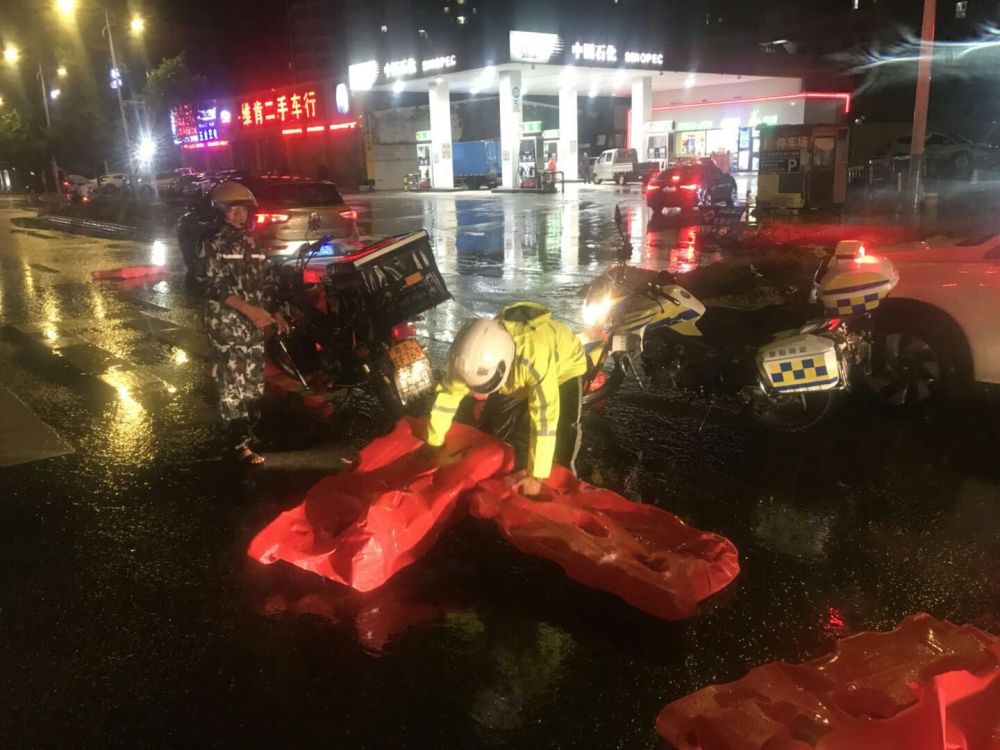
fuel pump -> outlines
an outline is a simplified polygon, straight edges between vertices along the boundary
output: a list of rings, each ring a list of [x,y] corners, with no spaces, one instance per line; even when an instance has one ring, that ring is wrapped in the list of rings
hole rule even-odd
[[[521,188],[536,188],[539,184],[540,174],[544,169],[544,163],[542,162],[543,148],[541,121],[527,121],[522,123],[522,129],[519,152],[518,180]]]
[[[428,129],[424,131],[417,131],[416,135],[417,145],[418,187],[423,188],[431,188],[431,133]]]

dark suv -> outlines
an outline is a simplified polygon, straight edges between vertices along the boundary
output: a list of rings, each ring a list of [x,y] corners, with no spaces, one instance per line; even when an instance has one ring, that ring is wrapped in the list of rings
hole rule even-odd
[[[667,168],[652,177],[645,188],[647,205],[652,209],[654,214],[658,214],[665,208],[689,209],[720,204],[731,206],[735,204],[738,194],[736,183],[732,175],[722,172],[710,158],[703,158],[696,162],[679,164]]]

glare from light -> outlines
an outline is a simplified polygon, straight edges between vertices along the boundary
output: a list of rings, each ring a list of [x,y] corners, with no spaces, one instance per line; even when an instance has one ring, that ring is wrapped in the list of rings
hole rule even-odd
[[[685,88],[690,88],[694,86],[696,81],[695,76],[692,72],[685,78],[684,85]]]
[[[189,357],[186,351],[182,349],[176,349],[174,352],[173,359],[176,364],[180,365],[185,364],[189,362]]]
[[[565,86],[570,85],[576,81],[576,71],[574,66],[565,66],[560,74],[559,79],[561,85]]]
[[[132,17],[130,24],[130,30],[136,34],[140,34],[144,31],[145,27],[145,21],[140,15],[136,15]]]
[[[618,69],[615,74],[613,79],[615,86],[620,86],[624,82],[626,75],[625,71],[622,69]]]
[[[470,89],[470,94],[473,95],[477,95],[480,91],[480,87],[478,84],[474,84]]]
[[[56,100],[60,97],[61,93],[61,89],[55,88],[50,90],[49,95],[52,100]]]
[[[440,76],[436,76],[438,77],[435,77],[434,82],[438,84],[442,83],[444,79]]]
[[[68,72],[66,67],[64,66],[59,66],[56,71],[58,77],[66,77]]]
[[[10,64],[16,64],[20,57],[20,51],[14,44],[7,44],[4,50],[3,56],[5,61]]]
[[[142,137],[138,145],[136,152],[136,158],[139,163],[147,165],[152,163],[156,153],[156,146],[155,141],[147,135]]]
[[[404,90],[405,86],[404,81],[398,80],[393,83],[392,90],[395,93],[400,93]]]
[[[494,79],[497,75],[496,68],[492,65],[488,65],[483,69],[481,74],[482,78],[486,81],[490,81]]]
[[[58,337],[58,333],[53,328],[49,328],[45,330],[45,335],[48,340],[56,340]]]
[[[150,259],[151,265],[161,266],[166,265],[166,252],[167,248],[165,243],[161,240],[155,240],[152,244]]]
[[[598,88],[594,85],[589,91],[589,97],[591,98],[595,98],[598,94]]]
[[[76,9],[76,0],[56,0],[55,6],[58,13],[64,16],[72,16]]]

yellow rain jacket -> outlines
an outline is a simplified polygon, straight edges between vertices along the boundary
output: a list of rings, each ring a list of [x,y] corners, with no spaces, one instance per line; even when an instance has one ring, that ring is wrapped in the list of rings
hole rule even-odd
[[[584,375],[588,368],[586,356],[578,337],[563,324],[552,320],[550,311],[542,305],[530,302],[518,302],[504,308],[496,318],[512,336],[515,343],[515,356],[507,379],[498,392],[504,395],[527,399],[531,426],[531,436],[527,469],[531,476],[544,480],[550,475],[555,448],[560,409],[559,386],[572,378]],[[447,377],[438,386],[436,399],[429,420],[428,443],[433,446],[442,446],[460,402],[470,391],[464,382]]]

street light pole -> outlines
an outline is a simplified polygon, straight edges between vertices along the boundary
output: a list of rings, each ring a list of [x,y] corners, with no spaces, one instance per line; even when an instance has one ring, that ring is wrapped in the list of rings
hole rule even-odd
[[[123,128],[123,132],[126,148],[126,169],[131,187],[135,188],[131,166],[132,158],[132,150],[126,114],[121,89],[123,83],[118,66],[113,40],[110,21],[107,9],[104,10],[105,24],[104,33],[106,33],[109,45],[109,50],[113,69],[118,72],[119,76],[116,91]]]
[[[919,206],[924,157],[931,71],[935,32],[936,0],[924,0],[920,49],[916,87],[908,182],[913,195],[913,205],[915,209]]]
[[[51,139],[51,121],[48,100],[49,93],[46,84],[41,61],[39,61],[37,77],[39,79],[47,130]],[[51,170],[54,181],[54,191],[58,197],[59,191],[59,172],[56,158],[53,155],[50,159]]]

